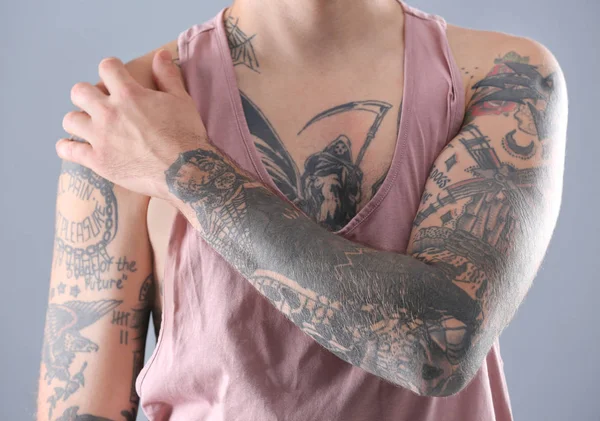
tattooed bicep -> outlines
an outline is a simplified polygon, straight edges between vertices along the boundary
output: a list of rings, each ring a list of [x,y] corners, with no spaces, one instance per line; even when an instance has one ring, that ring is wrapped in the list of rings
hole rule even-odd
[[[432,167],[413,226],[408,252],[416,253],[425,260],[455,259],[459,255],[471,261],[484,259],[477,264],[484,266],[500,256],[505,262],[511,247],[522,245],[533,236],[537,239],[531,245],[537,258],[541,258],[554,225],[559,206],[564,154],[564,141],[566,129],[566,93],[563,74],[551,54],[537,44],[527,41],[520,53],[512,50],[500,56],[488,65],[487,70],[473,86],[462,129],[441,152]]]

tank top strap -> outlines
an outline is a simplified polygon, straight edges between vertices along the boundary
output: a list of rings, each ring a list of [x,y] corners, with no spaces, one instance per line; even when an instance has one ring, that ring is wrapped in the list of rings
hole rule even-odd
[[[257,174],[256,167],[248,150],[244,147],[245,143],[240,141],[246,132],[240,129],[246,124],[241,109],[238,105],[239,99],[239,92],[232,88],[236,85],[233,67],[227,46],[223,17],[226,8],[222,8],[220,12],[211,19],[200,24],[193,25],[179,34],[177,40],[180,67],[188,93],[193,98],[211,141],[238,164],[241,168],[255,175]]]
[[[437,73],[443,77],[448,76],[451,83],[450,90],[449,107],[450,115],[446,143],[457,133],[463,123],[465,108],[465,90],[459,67],[451,49],[447,34],[447,20],[441,16],[420,10],[402,0],[397,0],[404,10],[407,22],[407,38],[417,40],[419,45],[413,45],[407,54],[408,65],[414,66],[414,69],[418,71],[421,79],[425,84],[428,78],[422,73],[428,69],[424,62],[428,60],[432,62],[441,58],[445,65],[443,69]]]
[[[424,20],[428,20],[433,21],[439,23],[442,29],[445,30],[447,26],[446,20],[441,16],[425,12],[414,7],[409,5],[402,0],[397,0],[402,6],[405,13],[410,15]]]

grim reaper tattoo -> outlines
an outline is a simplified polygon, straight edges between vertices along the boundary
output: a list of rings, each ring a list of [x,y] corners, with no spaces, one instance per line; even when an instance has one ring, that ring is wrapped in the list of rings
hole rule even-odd
[[[361,191],[363,175],[360,165],[386,114],[392,106],[388,103],[374,100],[350,102],[324,111],[315,116],[299,131],[298,135],[316,122],[341,113],[353,111],[371,112],[375,117],[356,159],[352,155],[352,140],[345,134],[341,133],[326,146],[323,150],[313,154],[305,160],[303,173],[297,166],[269,121],[256,105],[244,93],[240,92],[245,116],[250,132],[254,137],[256,147],[260,154],[262,162],[277,187],[289,200],[319,223],[332,231],[340,230],[356,215],[358,206],[361,200]]]

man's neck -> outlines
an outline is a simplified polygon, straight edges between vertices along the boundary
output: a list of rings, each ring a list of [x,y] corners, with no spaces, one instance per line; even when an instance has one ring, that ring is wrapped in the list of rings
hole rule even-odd
[[[239,23],[240,28],[248,35],[257,35],[253,40],[253,46],[260,57],[275,56],[294,61],[331,59],[331,54],[341,57],[345,54],[363,47],[373,48],[388,40],[398,45],[396,39],[386,40],[381,34],[392,28],[397,29],[401,28],[404,20],[401,6],[397,0],[235,0],[226,12],[225,18]]]

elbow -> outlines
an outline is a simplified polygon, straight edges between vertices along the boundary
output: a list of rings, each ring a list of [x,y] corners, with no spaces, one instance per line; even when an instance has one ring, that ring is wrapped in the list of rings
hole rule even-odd
[[[418,379],[410,388],[413,392],[420,396],[429,397],[448,397],[456,395],[462,392],[472,381],[482,365],[484,358],[480,358],[473,352],[467,352],[458,360],[449,361],[446,355],[440,356],[434,360],[423,361],[418,373],[414,373],[414,378]]]
[[[468,377],[460,372],[456,372],[449,376],[444,378],[439,378],[436,382],[428,381],[424,378],[421,387],[413,389],[413,392],[422,397],[448,397],[456,395],[465,389],[472,379],[472,375]]]
[[[452,371],[447,375],[443,375],[435,379],[428,379],[425,374],[425,369],[422,375],[423,381],[423,387],[422,392],[418,395],[430,397],[448,397],[456,395],[460,393],[467,388],[480,369],[483,361],[474,362],[480,360],[475,358],[465,358],[459,363],[452,366]]]
[[[435,387],[426,389],[423,394],[419,396],[436,397],[448,397],[456,395],[460,393],[467,385],[470,381],[466,381],[464,377],[459,375],[454,375],[449,380],[442,388]]]

